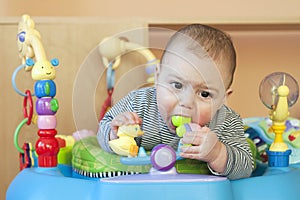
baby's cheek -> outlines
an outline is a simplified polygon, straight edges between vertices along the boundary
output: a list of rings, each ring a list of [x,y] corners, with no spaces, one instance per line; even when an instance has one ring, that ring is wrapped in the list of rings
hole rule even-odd
[[[162,114],[167,114],[167,115],[172,112],[173,108],[174,108],[174,104],[176,104],[176,99],[174,95],[168,90],[164,88],[165,89],[159,88],[157,92],[157,102],[159,110],[161,113]]]
[[[157,102],[159,111],[163,118],[166,119],[169,114],[170,112],[171,114],[172,107],[170,103],[168,103],[168,100],[164,98],[160,98],[162,99],[158,99]]]
[[[212,114],[210,109],[205,110],[207,109],[203,110],[202,110],[199,115],[199,124],[202,126],[206,124],[211,121],[211,118]]]

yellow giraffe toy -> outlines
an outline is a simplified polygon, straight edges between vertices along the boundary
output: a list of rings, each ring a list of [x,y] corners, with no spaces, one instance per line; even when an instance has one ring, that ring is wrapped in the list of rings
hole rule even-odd
[[[57,164],[57,156],[59,149],[59,145],[55,135],[57,134],[56,127],[57,120],[55,115],[58,109],[58,101],[54,98],[56,94],[56,86],[53,80],[56,78],[56,71],[54,67],[58,65],[59,63],[57,59],[48,60],[42,43],[40,33],[35,28],[35,24],[29,15],[23,15],[21,21],[19,22],[17,40],[19,55],[22,61],[22,68],[24,64],[25,71],[31,71],[31,78],[36,81],[34,87],[36,99],[36,111],[38,115],[34,120],[39,129],[38,132],[39,138],[36,143],[35,150],[38,155],[38,163],[39,167],[55,167]],[[29,91],[26,98],[31,98],[31,94]],[[32,115],[28,120],[31,121]],[[16,70],[22,69],[20,67]]]

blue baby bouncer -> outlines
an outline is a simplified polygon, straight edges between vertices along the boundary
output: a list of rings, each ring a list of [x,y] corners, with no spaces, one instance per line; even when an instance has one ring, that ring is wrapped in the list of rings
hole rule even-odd
[[[55,98],[56,88],[54,81],[55,77],[55,68],[58,64],[57,58],[48,62],[41,44],[39,34],[34,28],[34,23],[28,15],[24,15],[19,25],[18,44],[21,48],[22,65],[18,67],[13,75],[13,85],[16,91],[24,97],[24,119],[17,128],[15,134],[15,144],[20,154],[21,171],[10,184],[6,194],[6,200],[14,200],[18,199],[29,200],[77,199],[84,200],[113,200],[138,198],[145,200],[167,199],[232,200],[274,199],[286,200],[299,199],[298,192],[298,183],[300,179],[300,120],[288,117],[288,108],[294,104],[298,97],[298,84],[288,73],[274,73],[266,77],[262,82],[260,88],[260,96],[262,101],[270,110],[270,117],[257,117],[244,119],[245,129],[256,165],[251,177],[238,180],[229,180],[225,177],[216,176],[209,174],[205,164],[182,159],[178,156],[178,152],[166,145],[159,145],[150,152],[145,152],[141,147],[137,157],[132,158],[109,154],[101,150],[95,136],[89,135],[74,143],[69,142],[70,138],[56,137],[56,121],[55,114],[58,109],[58,104]],[[18,142],[18,136],[20,131],[25,124],[30,124],[33,119],[33,108],[32,95],[37,97],[36,103],[38,131],[39,138],[34,150],[29,143],[20,148]],[[14,80],[18,71],[24,69],[32,72],[32,78],[36,81],[34,95],[29,91],[22,93],[17,87]],[[108,70],[111,75],[114,70]]]

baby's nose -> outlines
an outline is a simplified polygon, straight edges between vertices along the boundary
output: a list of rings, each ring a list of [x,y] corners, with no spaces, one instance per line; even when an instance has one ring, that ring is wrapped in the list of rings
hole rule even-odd
[[[183,92],[180,99],[180,106],[190,109],[192,109],[195,102],[195,96],[194,92],[190,90],[187,90]]]

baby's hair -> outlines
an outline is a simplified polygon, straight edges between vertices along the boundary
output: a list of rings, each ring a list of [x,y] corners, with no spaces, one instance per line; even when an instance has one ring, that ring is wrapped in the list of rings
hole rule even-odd
[[[236,54],[235,49],[230,36],[224,32],[218,29],[214,28],[210,26],[199,24],[190,24],[180,29],[171,37],[163,54],[163,57],[169,46],[175,41],[178,36],[182,38],[182,35],[187,36],[194,41],[192,46],[186,48],[196,51],[194,50],[198,48],[194,48],[196,41],[196,45],[200,45],[203,50],[208,54],[218,67],[222,67],[224,69],[228,70],[230,76],[230,80],[226,80],[227,84],[227,87],[230,87],[232,83],[235,70],[236,66]],[[197,52],[193,52],[196,54],[197,56]]]

